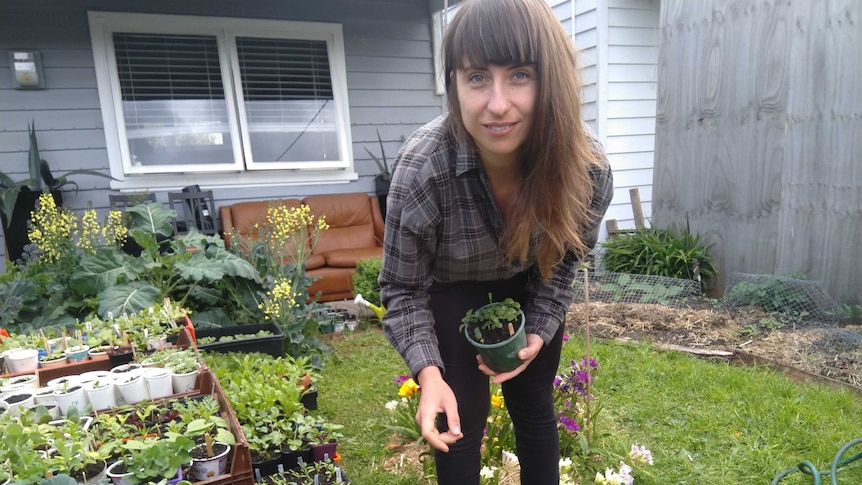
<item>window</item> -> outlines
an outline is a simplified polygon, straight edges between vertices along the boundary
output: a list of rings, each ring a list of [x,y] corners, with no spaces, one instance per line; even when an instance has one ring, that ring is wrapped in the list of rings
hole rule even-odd
[[[193,184],[220,187],[346,182],[357,178],[353,170],[342,33],[340,25],[302,22],[99,12],[90,12],[90,25],[111,173],[121,181],[112,183],[117,189],[168,188]]]

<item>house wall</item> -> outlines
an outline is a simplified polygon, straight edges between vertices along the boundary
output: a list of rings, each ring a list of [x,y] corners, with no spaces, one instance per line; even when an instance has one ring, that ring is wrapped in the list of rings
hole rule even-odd
[[[320,193],[374,192],[373,178],[378,168],[364,149],[380,154],[376,131],[380,132],[390,161],[401,145],[401,139],[441,113],[442,104],[434,89],[429,0],[317,0],[313,2],[274,2],[267,0],[208,0],[125,2],[106,0],[43,0],[36,2],[0,2],[0,51],[4,55],[0,68],[0,169],[17,180],[27,178],[28,123],[34,119],[41,154],[57,174],[73,169],[93,169],[108,173],[108,162],[86,10],[96,10],[294,20],[342,23],[343,28],[353,149],[358,180],[349,184],[218,190],[214,193],[217,206],[247,199],[301,196]],[[39,50],[43,60],[47,90],[13,90],[7,50]],[[64,201],[73,209],[83,209],[91,205],[104,214],[108,206],[108,179],[83,176],[76,178],[80,191],[64,193]],[[167,193],[156,193],[158,201],[167,202]],[[0,266],[3,260],[4,248],[0,248]]]
[[[553,2],[555,11],[571,34],[581,54],[582,76],[582,105],[584,118],[597,134],[604,145],[614,171],[615,187],[614,197],[605,219],[615,219],[620,229],[634,228],[634,217],[629,192],[633,187],[638,189],[644,216],[650,218],[651,211],[655,124],[655,108],[657,76],[659,0],[558,0]],[[603,227],[601,238],[607,236]]]
[[[659,225],[690,220],[692,230],[708,236],[719,271],[718,291],[723,291],[724,278],[732,272],[778,274],[801,271],[810,279],[822,281],[829,294],[839,302],[862,303],[862,278],[859,243],[862,239],[862,172],[859,161],[862,145],[862,62],[857,50],[862,43],[862,3],[855,0],[812,2],[805,0],[730,2],[715,0],[679,0],[662,5],[657,132],[653,217]]]

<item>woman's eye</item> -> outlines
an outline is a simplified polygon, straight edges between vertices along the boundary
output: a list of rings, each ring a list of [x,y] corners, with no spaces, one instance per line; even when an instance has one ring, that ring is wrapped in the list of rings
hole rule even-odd
[[[522,71],[518,72],[513,75],[514,79],[521,81],[530,79],[530,74],[526,72]]]
[[[468,78],[470,82],[476,83],[480,83],[484,81],[485,77],[481,74],[473,74]]]

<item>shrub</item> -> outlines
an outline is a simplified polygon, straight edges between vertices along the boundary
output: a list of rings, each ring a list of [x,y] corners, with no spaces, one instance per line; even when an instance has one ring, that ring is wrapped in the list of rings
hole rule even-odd
[[[373,304],[379,306],[381,305],[380,294],[380,287],[378,283],[378,277],[380,273],[382,262],[382,258],[368,258],[357,261],[356,270],[353,279],[354,288],[353,291],[354,296],[358,294],[362,295],[364,299]]]
[[[611,272],[661,276],[684,279],[699,279],[706,290],[706,281],[716,274],[716,268],[701,235],[692,235],[687,223],[685,229],[672,225],[667,229],[651,228],[610,238],[601,244],[603,249],[601,263],[604,270]]]

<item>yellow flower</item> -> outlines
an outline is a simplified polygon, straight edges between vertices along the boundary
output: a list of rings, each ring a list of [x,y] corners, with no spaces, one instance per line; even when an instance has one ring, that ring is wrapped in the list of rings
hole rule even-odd
[[[399,387],[398,395],[403,397],[410,398],[414,396],[420,389],[417,383],[411,378],[409,378]]]
[[[88,252],[93,252],[100,242],[100,235],[101,229],[97,219],[98,217],[95,209],[89,209],[84,212],[81,221],[81,227],[78,236],[77,246],[81,249]]]
[[[72,234],[77,227],[77,217],[67,208],[58,208],[52,195],[48,192],[44,192],[40,195],[36,211],[31,212],[31,221],[28,233],[29,240],[38,246],[42,253],[42,259],[49,264],[56,261],[65,253],[72,250]]]
[[[267,292],[265,302],[259,306],[262,310],[267,319],[275,321],[279,320],[281,316],[290,317],[290,309],[294,307],[298,306],[290,281],[285,278],[278,278],[275,282],[273,288]]]
[[[109,213],[101,232],[103,237],[108,244],[113,244],[119,246],[123,245],[126,241],[128,234],[128,229],[123,223],[123,215],[122,211],[112,210]]]
[[[491,405],[494,407],[499,408],[503,408],[504,406],[504,399],[502,395],[502,392],[498,390],[495,394],[491,396],[490,401],[491,399]]]

